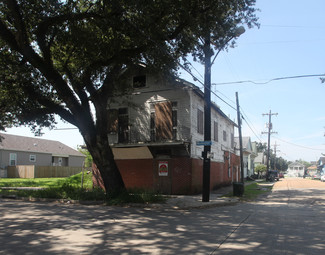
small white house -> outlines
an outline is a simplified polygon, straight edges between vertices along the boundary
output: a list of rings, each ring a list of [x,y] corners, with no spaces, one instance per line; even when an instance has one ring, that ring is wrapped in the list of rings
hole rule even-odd
[[[302,164],[297,162],[293,162],[295,163],[291,163],[288,167],[287,174],[288,177],[303,177],[305,172],[305,166]]]

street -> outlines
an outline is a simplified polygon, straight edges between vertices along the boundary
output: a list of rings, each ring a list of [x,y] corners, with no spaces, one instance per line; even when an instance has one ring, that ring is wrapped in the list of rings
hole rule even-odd
[[[41,202],[26,202],[11,200],[0,200],[0,211],[1,215],[0,230],[0,254],[176,254],[309,254],[325,254],[325,244],[324,240],[325,232],[324,208],[325,202],[325,184],[315,180],[299,179],[282,179],[275,183],[272,193],[263,197],[257,202],[247,202],[229,206],[216,207],[207,209],[177,210],[166,209],[102,206],[90,206]]]

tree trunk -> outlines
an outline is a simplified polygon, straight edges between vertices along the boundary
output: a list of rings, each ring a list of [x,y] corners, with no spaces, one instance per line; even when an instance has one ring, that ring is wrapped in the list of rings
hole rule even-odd
[[[122,177],[118,168],[115,162],[113,153],[111,148],[109,145],[108,140],[104,138],[105,139],[98,139],[94,142],[92,138],[92,142],[85,140],[88,149],[93,158],[93,161],[96,165],[100,173],[105,189],[107,194],[122,191],[125,187]]]

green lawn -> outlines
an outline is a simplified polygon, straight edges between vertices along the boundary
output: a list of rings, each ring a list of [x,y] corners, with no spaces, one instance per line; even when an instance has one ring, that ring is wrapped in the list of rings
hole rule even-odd
[[[35,187],[50,188],[61,187],[64,183],[67,184],[72,185],[76,187],[81,187],[81,185],[82,173],[79,173],[79,174],[65,178],[0,178],[0,188],[3,187]],[[91,174],[84,173],[84,178],[83,187],[87,189],[91,189],[92,187],[92,182],[91,178],[92,178]]]
[[[45,198],[80,200],[105,201],[109,204],[140,203],[153,203],[166,201],[164,196],[145,190],[131,190],[119,192],[115,194],[107,194],[101,189],[93,189],[92,180],[92,175],[85,172],[83,182],[83,187],[81,187],[82,173],[66,178],[37,178],[33,179],[11,178],[0,178],[0,195],[6,196],[10,195],[20,197]],[[7,189],[3,189],[3,187],[38,187],[45,188],[40,190],[27,190]]]

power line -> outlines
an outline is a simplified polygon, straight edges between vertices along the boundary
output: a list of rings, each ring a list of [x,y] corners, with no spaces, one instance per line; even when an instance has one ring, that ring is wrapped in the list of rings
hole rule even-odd
[[[294,76],[280,77],[271,79],[265,82],[258,82],[250,80],[236,81],[232,82],[214,83],[211,85],[226,85],[235,84],[248,83],[252,83],[258,85],[264,85],[269,83],[273,81],[283,80],[288,79],[308,78],[313,77],[318,77],[325,76],[325,74],[311,74],[309,75],[300,75]]]
[[[295,146],[298,147],[310,150],[319,151],[325,151],[325,149],[318,149],[312,148],[305,146],[296,144],[282,139],[277,136],[276,137],[277,139],[281,141]]]

